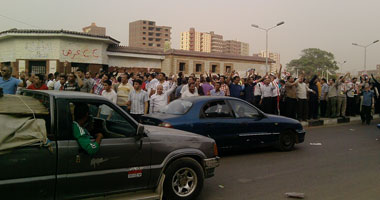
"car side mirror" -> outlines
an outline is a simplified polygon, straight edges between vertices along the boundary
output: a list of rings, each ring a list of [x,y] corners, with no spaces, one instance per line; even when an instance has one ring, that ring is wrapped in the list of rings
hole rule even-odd
[[[142,137],[146,136],[145,132],[145,128],[144,125],[140,124],[139,123],[137,130],[137,134],[136,135],[138,139],[142,138]]]

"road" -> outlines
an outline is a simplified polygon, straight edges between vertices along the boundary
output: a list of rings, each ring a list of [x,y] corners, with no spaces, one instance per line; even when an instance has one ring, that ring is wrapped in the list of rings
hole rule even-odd
[[[299,192],[305,194],[305,199],[316,200],[380,200],[380,131],[375,126],[379,121],[375,119],[370,126],[355,124],[307,129],[307,135],[304,143],[296,145],[296,150],[289,152],[279,152],[271,148],[244,152],[230,153],[222,157],[220,167],[216,169],[216,176],[206,180],[202,193],[198,199],[203,200],[269,200],[290,199],[285,196],[285,192]],[[321,145],[313,145],[309,143],[321,143]]]

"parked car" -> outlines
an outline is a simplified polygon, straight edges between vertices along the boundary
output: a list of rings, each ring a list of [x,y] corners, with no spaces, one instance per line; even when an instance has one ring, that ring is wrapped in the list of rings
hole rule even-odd
[[[132,199],[159,199],[162,194],[167,199],[193,199],[201,192],[205,178],[213,177],[215,168],[219,165],[217,148],[214,139],[183,131],[139,124],[119,107],[101,96],[77,92],[43,91],[25,91],[24,96],[18,95],[5,95],[0,98],[0,125],[2,130],[0,134],[0,193],[2,199],[73,199],[98,197]],[[73,111],[78,103],[88,105],[92,116],[87,128],[91,134],[100,132],[105,135],[97,153],[90,155],[79,146],[77,141],[73,136]],[[109,115],[104,119],[98,116],[98,110],[107,108]]]
[[[248,147],[247,148],[269,146],[275,146],[284,151],[292,150],[296,143],[303,143],[305,136],[305,131],[299,121],[281,116],[265,114],[256,107],[241,99],[230,97],[221,97],[203,96],[201,97],[192,97],[175,100],[162,109],[160,113],[144,115],[141,121],[146,124],[178,129],[195,133],[213,138],[216,142],[219,148],[224,149]]]

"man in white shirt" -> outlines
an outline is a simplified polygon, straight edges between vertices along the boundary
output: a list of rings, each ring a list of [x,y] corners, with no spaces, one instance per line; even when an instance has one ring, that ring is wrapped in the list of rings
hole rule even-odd
[[[170,94],[174,91],[177,85],[176,80],[175,80],[170,89],[165,92],[163,92],[163,87],[162,85],[158,85],[156,89],[157,89],[157,92],[153,95],[150,98],[150,113],[156,113],[160,112],[160,108],[161,109],[167,105],[168,105],[170,99],[169,98]]]
[[[113,89],[112,91],[112,82],[109,80],[107,80],[103,82],[104,88],[101,95],[107,99],[111,101],[116,104],[117,100],[117,95]],[[106,105],[101,105],[99,111],[99,117],[107,120],[111,119],[112,115],[112,109]]]
[[[181,98],[189,97],[198,96],[199,96],[197,91],[194,89],[196,89],[195,87],[195,83],[193,82],[188,84],[188,89],[182,93]]]
[[[305,121],[307,120],[308,112],[307,114],[308,109],[307,94],[307,92],[315,92],[309,88],[304,81],[304,79],[301,75],[298,80],[299,81],[297,86],[296,87],[296,93],[298,101],[297,117],[299,121]]]
[[[165,93],[168,89],[169,91],[170,85],[169,81],[166,81],[166,77],[164,73],[162,72],[160,72],[157,77],[157,78],[159,81],[154,85],[153,90],[151,93],[152,95],[157,92],[157,87],[158,85],[162,85],[163,87],[163,93]]]
[[[263,111],[264,112],[270,114],[274,114],[273,101],[273,97],[272,99],[273,94],[273,90],[277,89],[276,88],[271,82],[270,78],[266,78],[264,79],[264,83],[261,87],[261,97],[260,104]]]
[[[124,73],[120,75],[121,79],[121,83],[117,85],[116,89],[117,91],[117,105],[118,105],[126,111],[128,112],[127,104],[129,100],[129,93],[133,90],[134,90],[133,86],[128,82],[128,76]]]
[[[152,96],[154,93],[154,88],[158,83],[159,81],[155,78],[155,74],[154,73],[150,73],[152,74],[149,74],[148,79],[149,83],[146,86],[147,91],[149,96]]]
[[[189,84],[191,83],[195,83],[195,81],[194,77],[190,76],[188,79],[188,84],[184,85],[182,88],[180,93],[183,94],[184,92],[189,90]],[[196,87],[195,86],[195,91],[198,95],[198,91]],[[182,95],[181,96],[182,98]]]
[[[347,115],[350,116],[354,116],[356,115],[355,110],[356,110],[355,107],[356,106],[355,104],[356,86],[357,78],[354,77],[347,85]]]

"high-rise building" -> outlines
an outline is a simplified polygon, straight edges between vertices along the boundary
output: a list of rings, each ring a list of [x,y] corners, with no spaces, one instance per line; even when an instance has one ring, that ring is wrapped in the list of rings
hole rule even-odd
[[[83,32],[86,33],[94,35],[102,35],[102,36],[106,35],[106,28],[104,27],[100,27],[96,26],[96,23],[91,23],[91,25],[86,27],[82,28]]]
[[[228,40],[224,41],[224,46],[223,51],[224,53],[228,53],[238,55],[249,56],[249,44],[247,43],[242,42],[234,40]]]
[[[212,31],[210,32],[211,36],[211,52],[223,52],[224,43],[223,38],[223,36],[218,34],[216,34]]]
[[[185,50],[197,51],[204,52],[211,52],[211,34],[209,33],[196,32],[194,28],[189,28],[191,29],[187,32],[182,32],[181,35],[181,40],[180,49]]]
[[[268,58],[274,61],[276,61],[271,65],[270,70],[272,72],[279,71],[280,65],[280,55],[279,53],[269,52],[268,53]],[[258,54],[258,56],[263,57],[265,58],[266,56],[266,52],[267,51],[263,50]]]
[[[171,38],[171,27],[167,26],[156,26],[156,24],[154,21],[144,20],[137,20],[139,21],[130,22],[129,25],[129,46],[134,47],[162,48],[163,49],[165,45],[165,42],[170,42]]]

